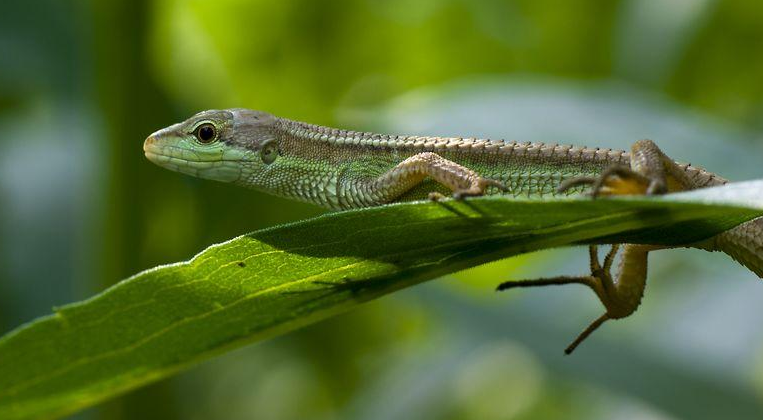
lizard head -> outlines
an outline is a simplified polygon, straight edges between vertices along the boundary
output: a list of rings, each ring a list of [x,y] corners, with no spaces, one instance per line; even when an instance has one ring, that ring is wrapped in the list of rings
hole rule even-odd
[[[186,120],[155,132],[145,140],[143,148],[146,157],[152,162],[164,168],[198,177],[225,182],[233,182],[242,181],[259,172],[276,158],[278,151],[273,129],[276,119],[268,113],[243,109],[230,109],[228,110],[209,110],[198,113]]]

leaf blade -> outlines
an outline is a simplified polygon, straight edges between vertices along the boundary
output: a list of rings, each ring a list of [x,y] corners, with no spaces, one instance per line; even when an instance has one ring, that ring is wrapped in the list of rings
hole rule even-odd
[[[170,374],[231,348],[276,335],[347,310],[360,303],[437,276],[507,256],[543,248],[582,243],[620,241],[673,244],[694,242],[763,214],[763,180],[655,198],[627,198],[593,201],[580,199],[544,201],[516,200],[488,197],[461,203],[410,203],[325,215],[314,219],[252,233],[209,248],[187,262],[158,267],[132,277],[86,301],[58,308],[55,313],[18,328],[0,339],[0,418],[23,418],[59,416]]]

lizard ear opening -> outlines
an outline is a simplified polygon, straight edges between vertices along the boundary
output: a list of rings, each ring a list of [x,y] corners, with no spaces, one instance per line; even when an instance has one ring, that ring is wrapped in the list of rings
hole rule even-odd
[[[273,163],[276,159],[278,155],[278,147],[277,143],[275,139],[269,139],[261,143],[260,156],[264,164],[269,164]]]

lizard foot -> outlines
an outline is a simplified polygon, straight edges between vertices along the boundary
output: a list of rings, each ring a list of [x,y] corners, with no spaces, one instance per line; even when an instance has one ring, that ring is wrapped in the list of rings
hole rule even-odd
[[[481,196],[485,194],[487,187],[495,187],[504,192],[509,188],[499,181],[480,177],[473,181],[469,188],[455,190],[453,193],[453,199],[460,200],[466,197]]]
[[[619,318],[621,316],[614,316],[610,308],[615,309],[617,305],[616,301],[610,297],[611,290],[615,284],[610,273],[612,264],[619,249],[619,245],[613,245],[611,249],[606,256],[602,265],[599,262],[597,245],[589,245],[590,266],[591,274],[586,276],[563,276],[526,280],[510,281],[499,284],[496,291],[501,291],[519,287],[531,287],[552,285],[581,284],[588,286],[595,292],[607,310],[604,314],[595,320],[577,336],[575,340],[564,350],[565,354],[571,354],[584,340],[607,320]]]
[[[446,196],[439,192],[435,191],[428,193],[428,198],[429,200],[434,202],[438,202],[442,201],[446,199]]]
[[[561,194],[574,187],[585,185],[591,185],[590,195],[595,198],[601,195],[648,195],[664,193],[667,189],[663,182],[656,180],[652,180],[628,167],[619,165],[613,165],[604,170],[598,177],[583,176],[570,178],[563,181],[557,189],[557,193]]]

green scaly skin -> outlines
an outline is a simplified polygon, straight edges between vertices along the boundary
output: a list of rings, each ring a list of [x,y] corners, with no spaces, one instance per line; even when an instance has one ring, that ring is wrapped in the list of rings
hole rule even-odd
[[[613,175],[640,188],[640,193],[659,193],[700,188],[725,184],[726,180],[699,167],[677,163],[665,156],[653,142],[645,140],[634,143],[630,153],[616,150],[535,143],[519,143],[500,140],[388,135],[328,128],[276,117],[268,113],[243,109],[203,111],[184,121],[153,133],[144,142],[145,157],[160,166],[197,177],[231,183],[335,210],[374,206],[394,202],[426,199],[433,192],[458,196],[496,194],[512,197],[538,198],[579,193],[586,187],[577,181],[616,191],[624,185],[605,182]],[[600,267],[595,248],[591,249],[591,276],[561,277],[504,284],[500,289],[549,284],[582,283],[592,288],[607,309],[568,349],[568,353],[604,321],[628,316],[639,306],[645,285],[647,253],[658,248],[640,245],[624,245],[618,276],[613,278],[609,273],[614,251]],[[763,278],[763,218],[758,218],[691,247],[725,252]]]
[[[477,139],[385,135],[334,129],[278,118],[264,112],[236,109],[220,111],[204,111],[183,122],[156,132],[145,141],[144,150],[149,160],[168,169],[203,178],[231,183],[337,210],[371,206],[394,202],[426,199],[430,191],[448,192],[448,190],[428,179],[406,191],[394,193],[382,193],[376,179],[408,158],[423,152],[431,152],[474,171],[484,178],[500,181],[509,189],[504,194],[516,197],[540,197],[556,195],[558,186],[563,180],[580,176],[595,176],[614,164],[628,166],[630,162],[629,154],[618,150]],[[722,184],[726,181],[714,174],[689,165],[681,165],[682,169],[689,175],[695,188]],[[217,134],[216,141],[205,144],[196,139],[195,131],[201,124],[214,124]],[[261,157],[263,143],[278,151],[274,162],[265,163]],[[486,194],[500,193],[498,188],[487,188]],[[571,194],[581,190],[574,189],[564,194]]]

